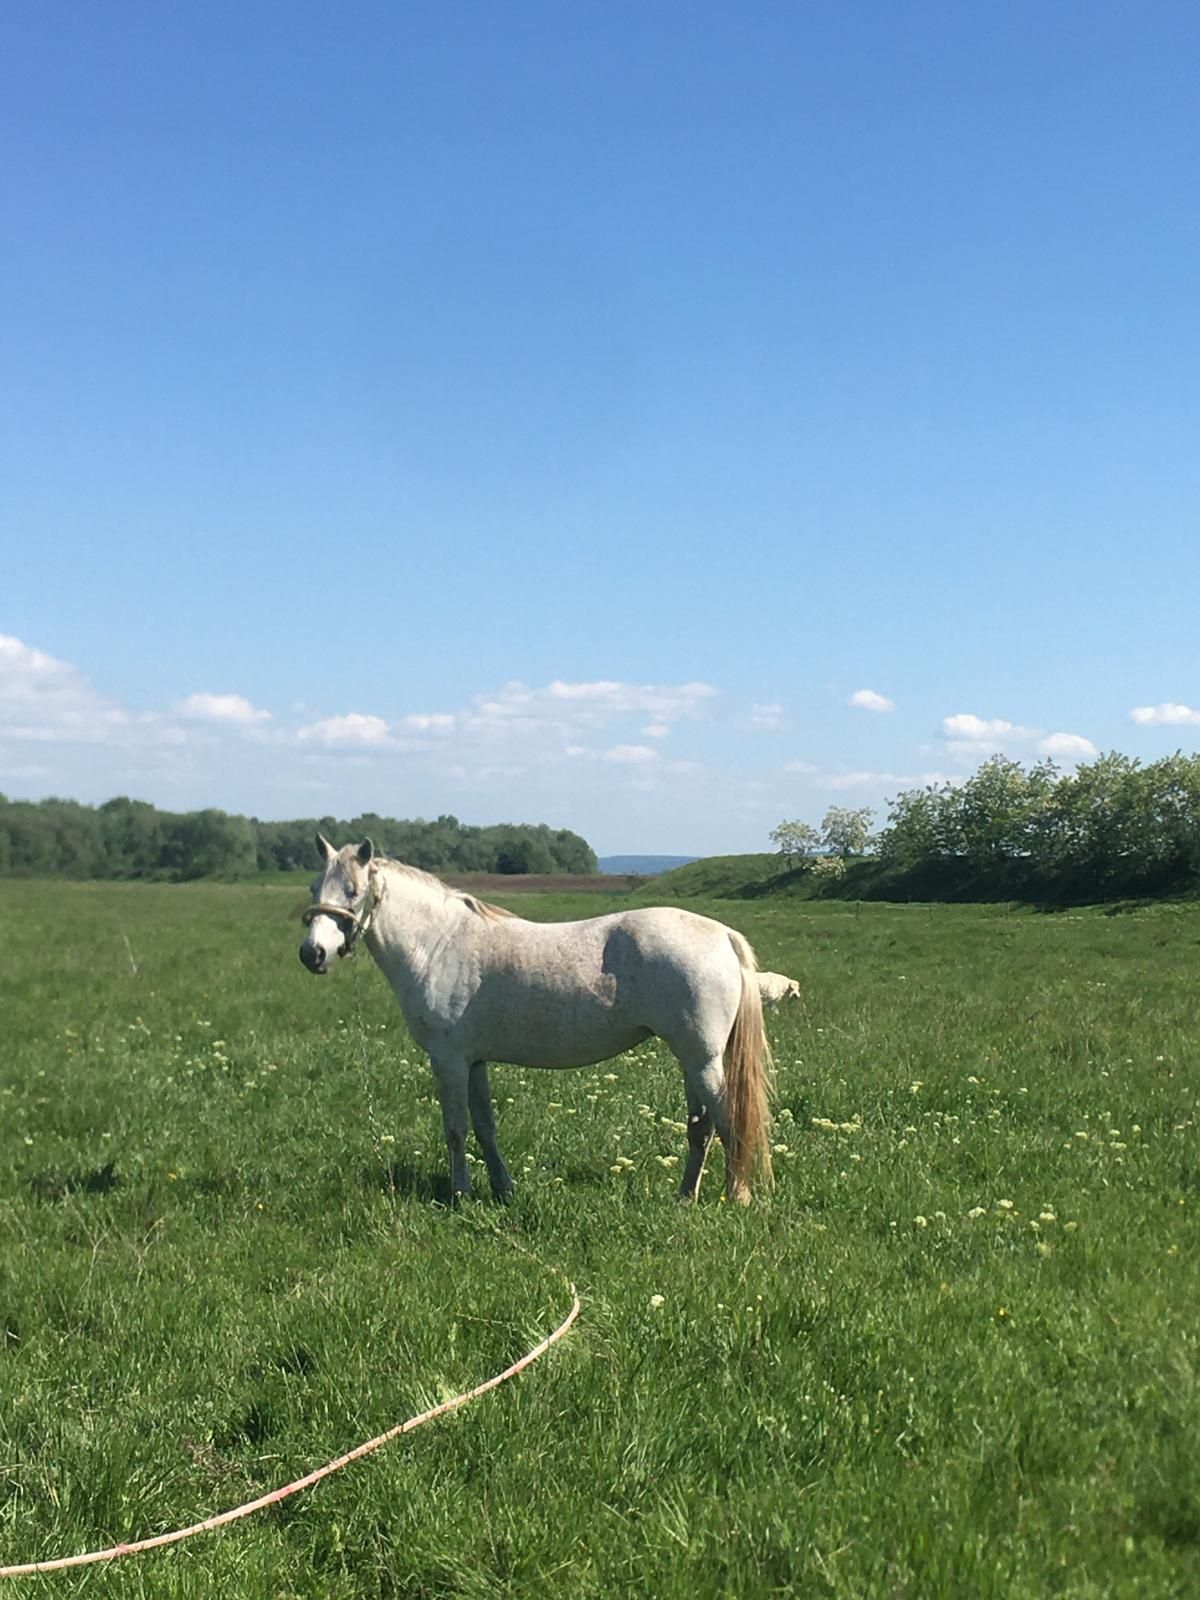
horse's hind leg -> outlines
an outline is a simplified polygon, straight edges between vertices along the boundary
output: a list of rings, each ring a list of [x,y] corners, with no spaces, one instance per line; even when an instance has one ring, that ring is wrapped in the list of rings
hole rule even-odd
[[[726,1151],[727,1163],[730,1146],[730,1129],[726,1106],[725,1085],[722,1052],[695,1060],[684,1060],[683,1065],[688,1113],[687,1133],[689,1153],[680,1189],[680,1200],[689,1201],[697,1197],[706,1157],[715,1127]]]
[[[694,1064],[684,1063],[685,1088],[688,1106],[688,1132],[689,1154],[680,1190],[680,1199],[687,1201],[696,1197],[714,1126],[724,1148],[726,1160],[726,1197],[743,1205],[750,1197],[745,1185],[734,1182],[732,1156],[732,1133],[727,1106],[722,1051]]]
[[[493,1193],[500,1198],[506,1198],[512,1194],[514,1186],[498,1148],[495,1125],[493,1104],[489,1085],[486,1062],[478,1061],[470,1066],[468,1096],[471,1121],[486,1164]]]
[[[689,1202],[697,1198],[706,1158],[713,1133],[713,1121],[710,1109],[702,1095],[693,1091],[689,1083],[686,1087],[688,1156],[680,1186],[679,1195],[680,1201]]]

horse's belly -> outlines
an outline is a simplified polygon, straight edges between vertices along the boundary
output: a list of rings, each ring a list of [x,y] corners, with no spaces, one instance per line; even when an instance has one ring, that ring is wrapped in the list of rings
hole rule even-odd
[[[553,1041],[531,1037],[512,1041],[491,1052],[488,1058],[497,1062],[533,1068],[561,1069],[591,1065],[608,1059],[636,1046],[650,1036],[650,1030],[645,1028],[627,1028],[613,1033],[604,1039]]]
[[[619,1016],[604,997],[588,994],[569,996],[539,994],[535,991],[500,1007],[486,1007],[486,1013],[463,1017],[471,1035],[471,1054],[476,1058],[537,1068],[565,1068],[593,1064],[620,1053],[647,1038],[652,1030],[626,1016]]]

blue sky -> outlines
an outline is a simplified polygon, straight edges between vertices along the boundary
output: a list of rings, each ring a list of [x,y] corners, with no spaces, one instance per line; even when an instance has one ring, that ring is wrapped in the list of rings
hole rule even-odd
[[[933,776],[962,776],[992,749],[1072,761],[1111,747],[1146,758],[1200,743],[1198,589],[1200,11],[1190,4],[600,4],[39,4],[0,12],[0,371],[0,790],[10,797],[134,795],[174,809],[210,805],[270,817],[361,812],[547,822],[581,831],[600,852],[760,850],[782,817],[818,821],[829,804],[872,805]]]

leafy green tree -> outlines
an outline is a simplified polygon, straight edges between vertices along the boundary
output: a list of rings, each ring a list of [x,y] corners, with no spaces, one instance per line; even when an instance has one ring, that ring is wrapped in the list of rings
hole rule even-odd
[[[1150,808],[1150,788],[1137,760],[1111,751],[1080,767],[1062,783],[1056,797],[1055,864],[1078,882],[1086,880],[1097,893],[1137,874],[1129,870],[1139,861],[1152,862],[1157,854]]]
[[[557,829],[551,836],[551,846],[559,870],[570,874],[587,875],[597,873],[598,864],[595,851],[581,836],[568,829]]]
[[[826,850],[843,858],[865,854],[871,841],[871,830],[874,814],[870,807],[854,809],[838,807],[830,807],[823,818],[821,830],[821,843]]]
[[[809,864],[820,846],[820,835],[816,828],[799,820],[782,822],[772,829],[768,837],[785,860],[789,867]]]
[[[340,842],[370,836],[383,853],[435,872],[489,871],[590,873],[596,870],[595,853],[583,838],[567,829],[551,830],[546,824],[472,827],[445,813],[433,821],[388,818],[369,812],[346,822],[329,816],[272,823],[211,809],[175,815],[121,795],[94,809],[72,801],[10,802],[0,796],[0,873],[132,878],[167,877],[175,880],[316,868],[315,833]]]
[[[953,789],[947,800],[947,818],[956,852],[980,875],[997,875],[1038,854],[1037,843],[1045,828],[1044,812],[1051,800],[1057,774],[1053,762],[1040,762],[1027,772],[1020,762],[999,754],[987,759],[967,781]]]
[[[121,796],[107,801],[98,808],[98,816],[105,857],[105,876],[121,878],[149,878],[160,872],[162,845],[161,814],[150,804]]]
[[[904,791],[889,802],[888,822],[876,841],[880,856],[901,869],[910,869],[927,865],[942,856],[941,842],[946,832],[945,814],[950,785],[931,785],[921,789]]]
[[[257,864],[255,843],[248,818],[229,815],[215,808],[174,816],[164,828],[165,855],[171,862],[173,876],[183,881],[212,876],[230,877],[245,875],[254,871]]]
[[[556,869],[555,859],[547,842],[531,830],[513,827],[497,830],[497,847],[492,870],[507,875],[553,873]]]

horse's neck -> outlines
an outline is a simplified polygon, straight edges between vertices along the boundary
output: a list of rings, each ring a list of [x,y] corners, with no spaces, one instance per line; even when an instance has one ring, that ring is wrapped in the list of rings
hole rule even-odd
[[[416,878],[401,871],[384,869],[382,892],[367,940],[371,952],[389,980],[414,991],[424,987],[443,947],[466,909],[460,901],[445,892],[439,883]]]

